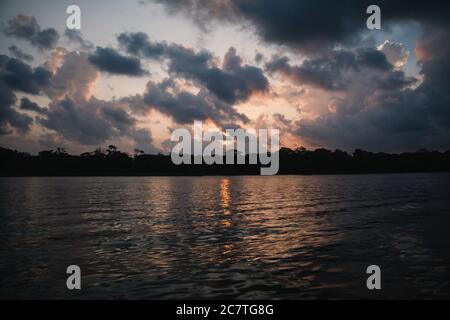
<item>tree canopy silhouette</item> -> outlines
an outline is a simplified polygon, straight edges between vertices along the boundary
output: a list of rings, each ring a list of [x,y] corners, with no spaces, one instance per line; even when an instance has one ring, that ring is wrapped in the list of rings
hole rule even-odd
[[[134,150],[133,156],[121,151],[116,146],[111,145],[104,149],[99,148],[91,152],[87,152],[80,155],[69,155],[64,148],[42,151],[37,155],[30,154],[0,147],[0,176],[75,176],[166,175],[259,175],[261,165],[205,165],[174,165],[169,155],[149,155],[140,150]],[[288,148],[280,148],[280,165],[279,174],[283,175],[292,174],[341,174],[427,172],[450,172],[450,151],[443,152],[422,150],[412,153],[391,154],[383,153],[373,153],[358,149],[352,154],[339,150],[332,151],[325,149],[308,150],[302,147],[293,150]]]

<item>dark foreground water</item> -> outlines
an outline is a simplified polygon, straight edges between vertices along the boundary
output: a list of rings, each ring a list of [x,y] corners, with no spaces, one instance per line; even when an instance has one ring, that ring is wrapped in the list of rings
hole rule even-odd
[[[450,174],[403,174],[397,175],[323,176],[251,177],[151,177],[71,178],[0,178],[0,298],[126,298],[135,299],[226,298],[251,299],[353,298],[450,298]],[[366,289],[366,267],[373,264],[380,265],[382,272],[382,291],[374,292]],[[82,290],[75,292],[66,289],[66,267],[73,263],[82,268]]]

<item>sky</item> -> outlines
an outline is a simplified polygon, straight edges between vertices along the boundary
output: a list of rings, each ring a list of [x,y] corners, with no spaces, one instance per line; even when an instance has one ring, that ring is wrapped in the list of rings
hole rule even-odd
[[[135,148],[147,153],[170,152],[170,133],[178,127],[190,128],[195,120],[202,120],[206,127],[220,130],[240,128],[248,129],[275,128],[280,130],[282,147],[296,147],[339,149],[351,152],[358,148],[376,152],[401,152],[421,149],[450,150],[450,94],[448,88],[449,61],[450,5],[445,1],[376,1],[381,10],[381,30],[369,30],[366,26],[368,1],[301,0],[297,1],[213,0],[60,1],[2,0],[0,4],[0,146],[32,153],[62,147],[75,154],[114,144],[122,150],[132,153]],[[74,3],[81,8],[81,30],[68,30],[66,8]]]

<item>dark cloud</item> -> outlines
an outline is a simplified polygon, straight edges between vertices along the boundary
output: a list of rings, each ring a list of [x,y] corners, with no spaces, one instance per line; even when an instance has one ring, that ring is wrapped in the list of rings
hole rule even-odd
[[[102,108],[96,100],[94,104],[87,102],[80,104],[69,98],[63,100],[50,103],[48,112],[45,117],[39,118],[39,122],[46,128],[55,131],[67,139],[75,141],[87,145],[100,145],[113,135],[114,128],[110,122],[99,116],[99,111]]]
[[[152,145],[153,139],[149,129],[140,128],[136,119],[130,111],[130,107],[123,100],[119,101],[114,100],[107,101],[99,99],[92,95],[92,90],[99,76],[99,70],[111,73],[138,76],[148,74],[141,66],[139,58],[123,56],[113,49],[98,47],[93,54],[75,51],[71,52],[63,48],[57,48],[52,51],[50,59],[41,66],[34,68],[19,60],[0,54],[0,134],[26,133],[30,130],[34,120],[30,115],[34,113],[36,122],[46,131],[44,140],[49,140],[59,144],[69,141],[82,145],[97,146],[112,141],[130,141],[138,148],[147,152],[159,151]],[[53,47],[56,42],[53,29],[41,30],[35,18],[20,15],[10,21],[5,31],[8,35],[27,40],[41,49]],[[51,100],[47,107],[42,107],[28,98],[23,96],[17,105],[16,91],[35,95],[45,93]],[[84,50],[92,49],[92,44],[84,39],[80,33],[66,30],[65,36]],[[30,61],[32,57],[25,54],[16,46],[12,46],[8,49],[19,58]]]
[[[48,86],[51,75],[46,69],[39,67],[33,69],[27,64],[21,61],[4,55],[0,55],[0,131],[2,135],[12,133],[11,127],[22,133],[27,133],[30,129],[33,122],[32,118],[26,114],[18,112],[14,106],[17,99],[15,91],[19,91],[30,94],[41,94],[43,87]]]
[[[31,54],[28,54],[22,51],[21,49],[14,45],[8,47],[8,49],[12,55],[13,55],[18,59],[22,60],[26,62],[31,62],[35,59],[34,58]]]
[[[54,101],[49,104],[49,108],[47,112],[38,118],[38,122],[47,129],[53,130],[66,139],[74,141],[86,145],[94,146],[101,145],[110,139],[125,137],[132,135],[137,121],[127,112],[123,110],[112,101],[105,101],[92,97],[88,100],[84,101],[76,101],[67,97],[60,101]]]
[[[419,61],[421,68],[421,74],[423,77],[423,83],[418,87],[417,92],[423,96],[427,97],[426,105],[430,110],[431,115],[436,123],[443,126],[450,127],[450,92],[448,89],[448,76],[450,73],[450,44],[448,40],[450,36],[450,26],[439,28],[432,28],[427,30],[417,49]]]
[[[63,100],[50,103],[49,109],[45,114],[38,118],[38,122],[47,129],[55,131],[59,137],[85,145],[92,146],[98,146],[103,145],[108,141],[126,138],[134,140],[135,146],[148,152],[153,152],[157,149],[153,146],[150,130],[138,128],[136,119],[119,104],[114,101],[105,101],[92,97],[86,101],[75,101],[67,97]]]
[[[26,97],[23,97],[21,100],[20,105],[20,109],[28,111],[32,111],[38,113],[45,113],[45,111],[46,109],[41,107],[36,103],[30,100]]]
[[[450,35],[449,20],[449,4],[445,2],[434,3],[413,1],[407,5],[382,1],[378,4],[382,8],[383,26],[387,28],[394,23],[413,21],[420,23],[424,32],[416,50],[422,81],[406,76],[400,68],[405,64],[408,54],[402,45],[387,41],[377,50],[373,48],[361,48],[362,43],[358,42],[361,32],[365,32],[365,9],[369,3],[319,1],[313,2],[258,1],[221,1],[221,12],[216,12],[218,2],[178,1],[169,1],[165,4],[173,11],[190,11],[189,15],[194,15],[230,20],[250,22],[262,38],[270,42],[287,45],[310,54],[299,65],[292,64],[287,57],[279,56],[266,63],[266,71],[286,76],[293,84],[300,86],[307,85],[322,89],[328,94],[338,91],[338,97],[332,97],[327,111],[312,119],[303,119],[295,124],[279,115],[273,116],[276,123],[290,131],[294,131],[303,139],[313,145],[350,149],[358,147],[376,150],[389,150],[398,151],[423,147],[442,149],[450,148],[450,97],[447,78],[450,71],[448,39]]]
[[[22,98],[19,107],[23,110],[37,112],[36,122],[50,133],[44,134],[41,140],[48,144],[56,144],[60,145],[68,141],[87,146],[99,146],[109,142],[125,139],[132,141],[136,147],[151,153],[157,149],[153,147],[151,133],[147,129],[139,128],[137,121],[130,111],[130,106],[124,101],[109,100],[109,101],[99,99],[92,95],[92,90],[99,76],[97,68],[89,62],[89,53],[70,51],[60,48],[53,52],[52,58],[44,64],[53,71],[51,78],[42,91],[52,100],[46,108],[41,107],[27,98]],[[12,105],[16,100],[8,102]]]
[[[347,105],[343,108],[356,110],[352,113],[334,112],[327,113],[313,120],[304,119],[297,123],[298,127],[296,133],[309,143],[313,145],[348,150],[360,148],[376,151],[392,151],[396,152],[407,151],[414,151],[420,148],[441,149],[447,149],[449,145],[448,137],[450,133],[449,127],[437,126],[434,121],[424,99],[416,92],[410,91],[385,93],[379,97],[371,97],[377,100],[372,103],[361,102],[358,106]],[[350,99],[344,99],[342,104],[351,104]]]
[[[50,49],[56,46],[59,39],[59,34],[55,29],[51,28],[41,30],[41,28],[34,17],[20,14],[8,21],[7,25],[5,29],[5,35],[12,36],[29,41],[33,45],[40,49]]]
[[[326,47],[331,47],[335,41],[349,40],[355,36],[355,31],[360,30],[365,26],[365,9],[362,4],[354,1],[329,1],[323,0],[313,1],[292,1],[288,0],[274,1],[262,1],[214,0],[210,1],[180,0],[173,0],[165,1],[155,0],[155,2],[165,5],[171,13],[180,12],[187,14],[203,27],[214,19],[236,23],[253,25],[260,37],[267,41],[282,44],[286,44],[306,50],[311,50]]]
[[[276,124],[278,124],[278,128],[290,128],[292,125],[292,120],[287,119],[285,115],[279,113],[275,113],[274,115],[273,113],[273,118]]]
[[[181,12],[191,17],[203,27],[213,20],[218,20],[241,24],[252,25],[261,38],[272,43],[283,44],[307,52],[314,52],[331,48],[338,44],[357,42],[361,33],[366,32],[366,8],[374,3],[369,0],[356,1],[352,0],[335,1],[331,0],[301,1],[284,0],[274,1],[230,0],[207,0],[203,1],[191,0],[153,0],[153,2],[160,3],[168,8],[170,13]],[[393,23],[408,21],[420,21],[426,23],[447,23],[449,19],[450,5],[449,1],[409,1],[407,5],[398,1],[379,0],[375,3],[382,8],[382,23],[386,28]]]
[[[312,144],[329,146],[348,149],[357,147],[370,149],[376,151],[396,151],[413,150],[425,147],[431,149],[448,149],[450,145],[450,96],[447,86],[446,78],[450,71],[450,63],[448,59],[450,48],[446,40],[450,34],[450,29],[446,27],[439,28],[435,27],[426,32],[417,49],[423,80],[421,84],[414,88],[409,87],[404,75],[396,71],[386,73],[385,77],[374,83],[368,81],[373,79],[370,75],[366,77],[366,83],[362,78],[360,85],[349,88],[344,98],[337,100],[332,110],[313,120],[302,120],[297,123],[298,127],[297,133]]]
[[[30,131],[33,120],[30,116],[25,114],[17,112],[17,111],[10,107],[2,107],[0,110],[0,134],[3,135],[13,133],[7,129],[7,124],[16,129],[21,133],[25,134]]]
[[[4,55],[0,55],[0,76],[2,81],[13,90],[20,91],[31,94],[39,94],[42,90],[42,88],[48,85],[52,75],[49,71],[42,67],[32,68],[27,64],[21,61]]]
[[[173,75],[180,76],[202,85],[217,96],[220,99],[228,103],[232,104],[248,100],[252,94],[266,92],[269,88],[269,83],[264,74],[262,69],[253,66],[243,65],[241,57],[237,56],[235,48],[230,48],[225,56],[222,68],[220,68],[214,64],[214,56],[209,52],[204,50],[197,52],[193,50],[179,45],[173,44],[151,42],[146,34],[140,33],[125,33],[118,36],[118,40],[120,44],[128,53],[151,59],[168,59],[168,71]]]
[[[113,127],[117,129],[121,134],[126,134],[128,129],[134,127],[137,121],[127,112],[123,109],[113,106],[104,106],[101,110],[102,115],[107,121],[111,123]]]
[[[96,66],[99,70],[114,74],[133,76],[143,76],[149,73],[142,68],[141,63],[139,59],[134,57],[130,57],[124,56],[120,54],[112,48],[107,48],[97,47],[94,53],[89,56],[89,61]]]
[[[291,79],[296,83],[302,85],[309,84],[327,90],[343,90],[351,86],[352,82],[359,79],[355,75],[355,73],[378,71],[384,73],[389,73],[389,80],[393,85],[395,80],[400,81],[408,82],[403,76],[402,71],[394,72],[393,67],[387,60],[383,53],[375,49],[368,48],[364,48],[353,51],[340,50],[332,51],[319,58],[308,59],[298,66],[292,66],[287,57],[275,57],[266,64],[266,70],[272,73],[279,73]]]
[[[365,148],[375,150],[396,151],[423,147],[440,149],[450,147],[450,96],[448,89],[448,77],[450,73],[449,22],[450,2],[412,1],[405,3],[384,0],[377,3],[382,9],[382,25],[385,30],[397,23],[414,21],[421,25],[423,33],[416,51],[422,79],[408,78],[400,68],[408,57],[402,44],[386,42],[379,49],[367,48],[368,42],[362,42],[361,37],[366,31],[366,8],[372,1],[304,1],[170,0],[161,2],[172,12],[183,12],[205,26],[211,20],[221,20],[251,26],[262,39],[268,42],[283,45],[306,54],[300,63],[292,63],[287,57],[279,56],[268,61],[261,56],[255,57],[256,63],[266,62],[266,72],[287,76],[293,88],[304,90],[304,86],[320,88],[325,96],[331,98],[326,112],[322,106],[312,106],[322,110],[317,118],[305,119],[296,122],[276,113],[272,119],[280,128],[296,134],[311,144],[344,149]],[[41,126],[53,132],[60,139],[65,139],[88,145],[98,145],[112,139],[122,138],[131,139],[138,145],[151,144],[151,135],[147,130],[139,128],[136,116],[153,109],[173,118],[177,123],[188,124],[195,120],[210,120],[223,128],[249,123],[249,119],[232,105],[246,101],[254,94],[267,92],[270,83],[261,68],[245,64],[234,48],[230,48],[220,64],[211,52],[204,50],[195,50],[175,44],[151,41],[145,33],[124,33],[118,36],[119,45],[131,56],[125,56],[110,48],[97,48],[93,54],[71,52],[58,48],[51,52],[61,51],[59,56],[42,67],[32,68],[19,60],[0,55],[0,134],[29,131],[34,119],[17,109],[36,112]],[[147,73],[141,66],[140,58],[155,59],[165,65],[171,79],[158,83],[150,81],[144,94],[106,102],[92,96],[92,89],[101,71],[134,76],[141,76]],[[8,22],[5,34],[26,40],[41,49],[54,47],[59,36],[54,29],[42,30],[33,17],[19,15]],[[17,105],[16,90],[30,94],[46,93],[52,101],[46,109],[25,98]],[[93,47],[77,31],[65,35],[86,51]],[[197,91],[189,91],[180,85],[180,78],[197,86]],[[25,54],[16,47],[9,51],[22,61],[27,61]]]
[[[159,153],[163,150],[161,150],[153,145],[153,139],[151,133],[148,129],[135,129],[131,132],[131,136],[135,143],[134,147],[139,150],[142,150],[147,153],[154,154]]]
[[[150,41],[148,35],[142,32],[137,32],[135,33],[123,33],[118,36],[118,40],[120,45],[126,49],[129,54],[137,55],[148,58],[153,58],[158,59],[164,55],[168,47],[168,44],[163,42],[162,43]]]
[[[27,115],[16,111],[13,106],[16,101],[16,97],[12,90],[1,81],[0,82],[0,135],[4,135],[12,133],[11,128],[15,128],[21,133],[27,133],[30,129],[33,119]]]
[[[79,30],[73,30],[65,28],[64,35],[70,42],[74,43],[82,49],[88,51],[94,49],[94,47],[93,43],[85,39],[84,38],[82,34]]]
[[[171,117],[179,124],[186,124],[191,123],[195,120],[205,120],[210,119],[218,126],[224,128],[233,123],[248,123],[249,119],[244,115],[237,112],[231,105],[219,100],[214,96],[210,94],[207,90],[201,90],[196,94],[191,93],[183,90],[178,90],[175,83],[170,80],[166,80],[160,83],[149,82],[147,86],[147,90],[143,97],[144,106],[155,109]]]
[[[98,71],[89,61],[89,54],[82,52],[69,52],[65,49],[55,50],[53,58],[46,62],[46,68],[42,67],[32,68],[19,60],[0,54],[0,135],[11,134],[15,131],[23,134],[29,132],[34,119],[26,113],[17,112],[20,110],[35,113],[37,124],[50,131],[46,136],[57,142],[72,141],[83,145],[94,146],[102,145],[108,141],[120,139],[127,139],[133,141],[136,147],[149,152],[153,152],[157,150],[152,144],[152,138],[149,130],[138,127],[137,122],[126,103],[113,100],[107,101],[98,99],[92,95],[92,88],[98,78]],[[43,92],[52,100],[46,108],[40,106],[26,97],[22,97],[20,103],[16,106],[17,99],[15,91],[19,91],[31,94],[39,94]],[[54,73],[50,72],[47,68],[53,69]]]
[[[255,63],[260,64],[264,59],[264,55],[258,52],[259,53],[256,53],[254,58],[255,62]]]
[[[201,84],[214,94],[220,99],[228,103],[233,104],[247,101],[253,94],[266,92],[269,88],[269,83],[262,70],[254,66],[242,65],[242,60],[236,53],[235,48],[230,48],[224,59],[222,69],[216,66],[209,65],[208,54],[201,52],[196,54],[189,50],[182,48],[176,50],[172,47],[171,59],[169,63],[169,72],[186,78],[192,80]]]
[[[43,49],[50,49],[56,46],[57,42],[58,42],[59,36],[58,32],[55,29],[51,28],[50,29],[46,29],[40,32],[36,35],[36,39],[34,40],[34,44]]]
[[[381,8],[384,28],[395,22],[418,21],[430,29],[424,37],[424,52],[429,57],[421,62],[423,82],[416,90],[408,89],[416,80],[407,77],[400,71],[391,70],[382,54],[373,50],[363,53],[338,54],[329,50],[337,45],[358,44],[359,37],[365,30],[365,9],[370,3],[363,1],[249,1],[164,1],[164,5],[175,11],[183,11],[201,21],[208,21],[211,17],[253,24],[258,34],[266,41],[285,45],[315,55],[298,66],[294,66],[284,57],[272,60],[268,66],[269,71],[282,73],[299,85],[307,84],[327,90],[345,90],[344,98],[336,101],[332,110],[313,120],[303,120],[299,123],[297,134],[314,145],[344,148],[366,147],[376,150],[390,149],[396,151],[423,147],[436,148],[450,148],[449,122],[450,104],[448,89],[449,59],[448,40],[450,33],[438,26],[448,24],[450,11],[448,2],[411,1],[406,4],[394,1],[377,1]],[[382,47],[392,65],[401,66],[407,56],[399,44]],[[439,36],[439,40],[430,41]]]

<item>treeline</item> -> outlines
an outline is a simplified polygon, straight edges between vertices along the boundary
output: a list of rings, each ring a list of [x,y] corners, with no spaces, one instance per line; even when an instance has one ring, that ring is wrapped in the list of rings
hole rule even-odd
[[[0,147],[0,176],[83,176],[98,175],[102,176],[139,175],[260,175],[260,165],[174,165],[171,160],[169,155],[148,155],[138,150],[132,155],[122,152],[112,145],[105,149],[100,149],[79,155],[71,155],[61,148],[39,152],[37,156]],[[349,174],[372,173],[437,172],[450,172],[450,151],[443,152],[422,150],[412,153],[391,154],[383,153],[373,153],[357,149],[352,155],[340,150],[332,151],[324,149],[319,149],[312,151],[301,148],[294,150],[283,148],[279,151],[280,163],[279,174]]]

